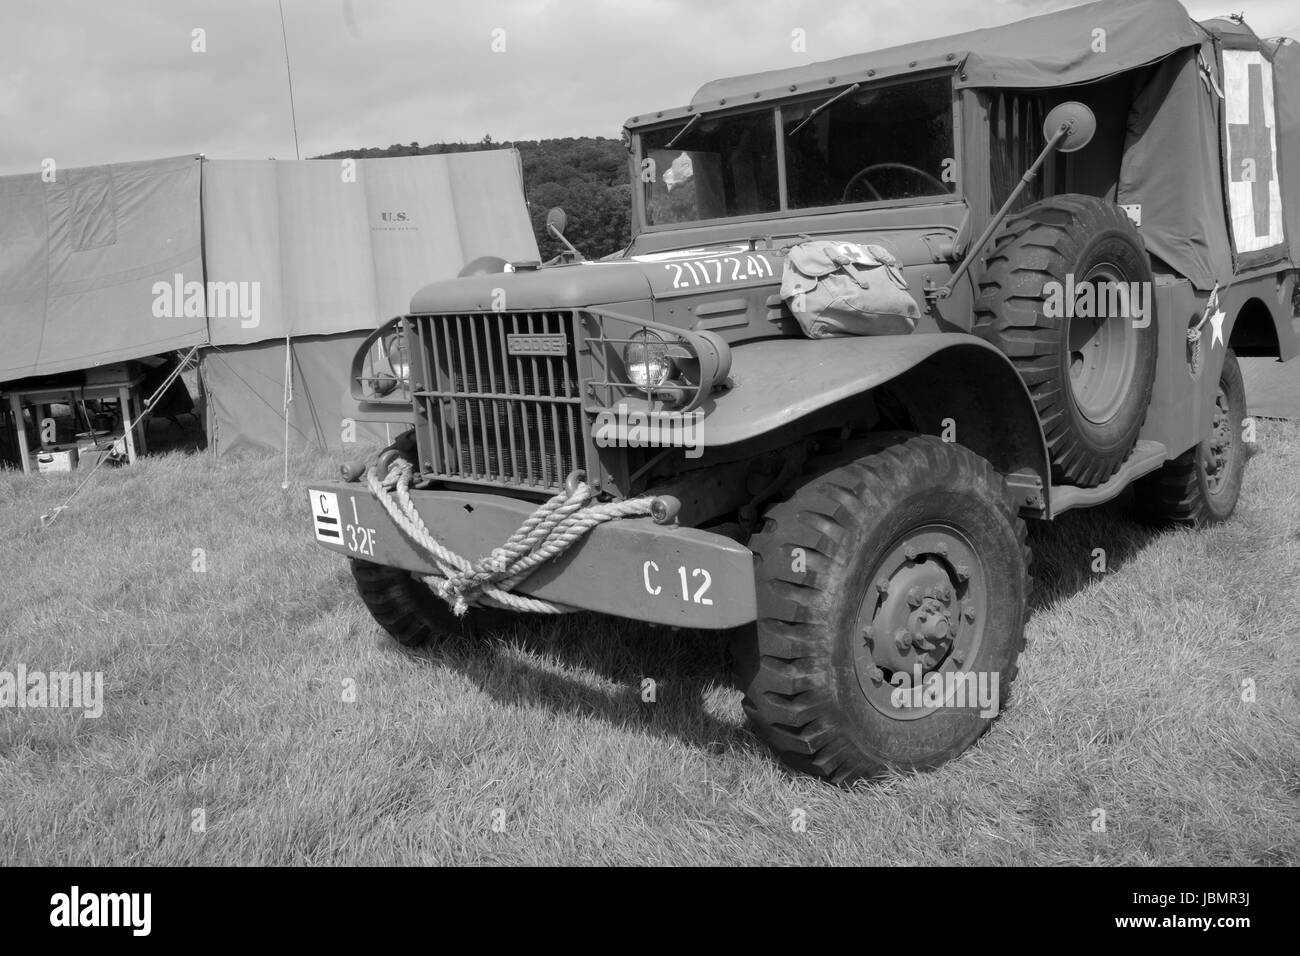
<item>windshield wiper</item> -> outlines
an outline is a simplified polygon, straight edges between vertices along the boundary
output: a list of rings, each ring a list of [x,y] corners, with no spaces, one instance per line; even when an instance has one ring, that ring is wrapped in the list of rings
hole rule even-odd
[[[856,91],[862,84],[856,83],[851,86],[843,90],[810,112],[808,116],[795,127],[788,135],[793,136],[801,129],[810,122],[818,115],[833,104],[842,98]]]
[[[682,136],[693,127],[695,123],[699,121],[702,115],[700,112],[693,116],[677,134],[666,144],[665,149],[671,149]]]

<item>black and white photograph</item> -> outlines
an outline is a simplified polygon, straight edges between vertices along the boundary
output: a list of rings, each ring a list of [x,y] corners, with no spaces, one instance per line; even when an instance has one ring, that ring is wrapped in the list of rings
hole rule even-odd
[[[1288,0],[909,0],[5,0],[0,1],[0,865],[17,886],[47,871],[24,921],[145,938],[176,906],[112,881],[128,867],[145,888],[221,868],[964,867],[1109,869],[1087,918],[1109,936],[1167,927],[1241,941],[1256,911],[1243,875],[1300,864],[1300,361],[1300,101],[1300,7]]]

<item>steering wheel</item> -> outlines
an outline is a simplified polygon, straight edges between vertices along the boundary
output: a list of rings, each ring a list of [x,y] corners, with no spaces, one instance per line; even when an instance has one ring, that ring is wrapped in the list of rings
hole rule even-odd
[[[905,171],[935,186],[941,194],[948,192],[947,186],[927,172],[914,166],[897,162],[888,162],[870,165],[862,169],[852,176],[847,183],[841,197],[841,202],[847,202],[850,191],[861,179],[873,195],[875,202],[883,199],[879,192],[865,177],[874,172],[892,169]]]

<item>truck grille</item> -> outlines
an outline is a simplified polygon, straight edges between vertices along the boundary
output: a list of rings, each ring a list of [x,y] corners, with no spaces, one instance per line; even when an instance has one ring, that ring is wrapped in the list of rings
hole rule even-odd
[[[421,315],[408,317],[413,335],[412,376],[420,459],[426,472],[448,480],[551,492],[559,489],[573,469],[587,469],[587,444],[576,355],[578,325],[572,312],[505,312],[480,314]],[[510,354],[514,335],[514,350],[544,349],[540,354]]]

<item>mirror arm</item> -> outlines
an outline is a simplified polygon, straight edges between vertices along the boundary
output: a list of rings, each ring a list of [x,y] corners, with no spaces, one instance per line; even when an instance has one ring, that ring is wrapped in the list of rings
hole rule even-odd
[[[943,286],[928,294],[935,298],[946,299],[951,295],[958,281],[965,275],[994,233],[1005,220],[1014,204],[1034,179],[1044,162],[1073,130],[1073,123],[1063,123],[1046,145],[1034,162],[1025,173],[1002,206],[973,245],[948,282]]]
[[[564,244],[570,252],[580,260],[585,259],[582,255],[553,223],[548,223],[547,227],[550,234]]]

